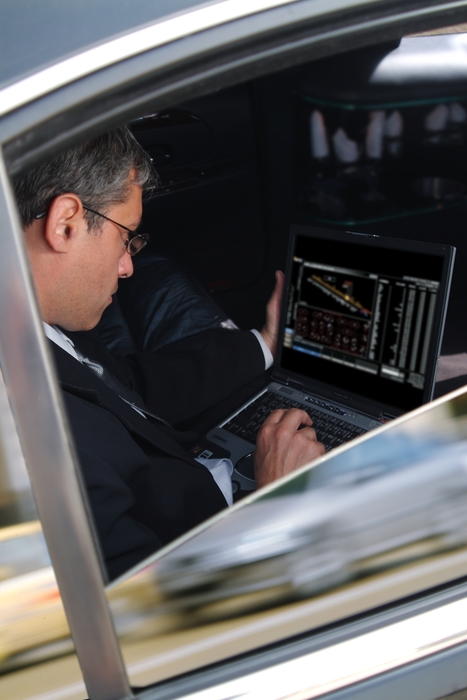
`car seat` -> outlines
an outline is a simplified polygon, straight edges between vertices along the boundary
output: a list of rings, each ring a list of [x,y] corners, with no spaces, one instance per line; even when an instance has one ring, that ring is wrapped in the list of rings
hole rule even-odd
[[[113,302],[106,310],[97,328],[103,340],[114,354],[127,355],[140,350],[154,351],[170,343],[199,332],[218,327],[233,329],[238,328],[207,290],[175,260],[166,255],[152,251],[144,252],[134,260],[136,273],[131,277],[120,281],[118,293],[113,296]]]

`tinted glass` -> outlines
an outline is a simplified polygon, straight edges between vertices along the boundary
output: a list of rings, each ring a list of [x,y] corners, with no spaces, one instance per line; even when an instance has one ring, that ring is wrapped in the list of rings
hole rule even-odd
[[[109,598],[126,596],[126,605],[114,613],[132,683],[148,683],[334,622],[465,575],[467,556],[467,393],[458,392],[456,397],[420,410],[329,454],[312,466],[249,498],[202,526],[198,531],[166,549],[109,591]]]
[[[20,690],[13,677],[8,673],[40,659],[69,653],[73,648],[57,585],[40,524],[38,520],[28,477],[10,410],[3,380],[0,374],[0,630],[0,696],[9,698],[26,697],[24,687]],[[39,681],[37,677],[31,685],[31,693],[50,688],[47,680]]]
[[[145,0],[135,0],[131,4],[89,0],[43,3],[36,0],[4,0],[1,11],[2,17],[0,32],[0,84],[7,84],[29,73],[58,61],[81,50],[110,39],[115,36],[173,13],[194,6],[199,3],[188,0],[174,0],[153,2],[149,3]]]

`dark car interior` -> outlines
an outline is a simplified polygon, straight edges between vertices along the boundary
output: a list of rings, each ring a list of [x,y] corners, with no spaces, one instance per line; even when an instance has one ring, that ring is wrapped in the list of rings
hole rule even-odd
[[[262,327],[266,302],[274,284],[274,269],[283,267],[290,224],[301,224],[455,245],[457,253],[436,396],[465,384],[467,336],[464,321],[465,213],[467,173],[467,71],[456,59],[463,33],[411,38],[345,53],[236,85],[134,120],[130,125],[136,137],[149,153],[160,176],[160,187],[145,205],[142,229],[152,234],[152,242],[135,262],[146,270],[138,285],[138,275],[120,285],[121,306],[135,340],[137,323],[159,325],[164,316],[167,331],[158,334],[156,346],[230,319],[241,328]],[[142,286],[156,296],[177,289],[179,296],[165,304],[143,305],[139,316],[135,312],[136,300],[141,298]],[[368,126],[376,114],[393,123],[379,136],[379,145],[368,146]],[[311,121],[317,113],[327,132],[328,148],[312,145]],[[117,304],[111,306],[101,328],[112,345]],[[180,298],[191,297],[189,308],[180,310]],[[135,342],[143,347],[145,330]],[[334,142],[337,131],[342,137],[340,146]]]

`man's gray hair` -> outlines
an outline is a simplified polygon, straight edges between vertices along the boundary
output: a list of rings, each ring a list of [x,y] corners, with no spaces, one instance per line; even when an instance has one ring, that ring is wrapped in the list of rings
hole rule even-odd
[[[127,127],[120,127],[70,149],[41,164],[13,182],[23,227],[32,224],[37,215],[47,210],[52,202],[58,195],[70,192],[78,195],[85,205],[105,213],[114,205],[126,201],[130,189],[129,174],[134,171],[133,183],[141,186],[144,193],[154,189],[157,183],[157,177],[149,157]],[[86,211],[86,219],[90,229],[98,229],[102,223],[102,219]]]

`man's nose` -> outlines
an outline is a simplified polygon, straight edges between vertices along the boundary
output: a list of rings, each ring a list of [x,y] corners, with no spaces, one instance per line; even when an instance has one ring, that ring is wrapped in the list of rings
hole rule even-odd
[[[126,250],[125,250],[119,262],[118,275],[120,277],[124,277],[128,278],[132,275],[134,270],[133,265],[132,257],[128,254]]]

